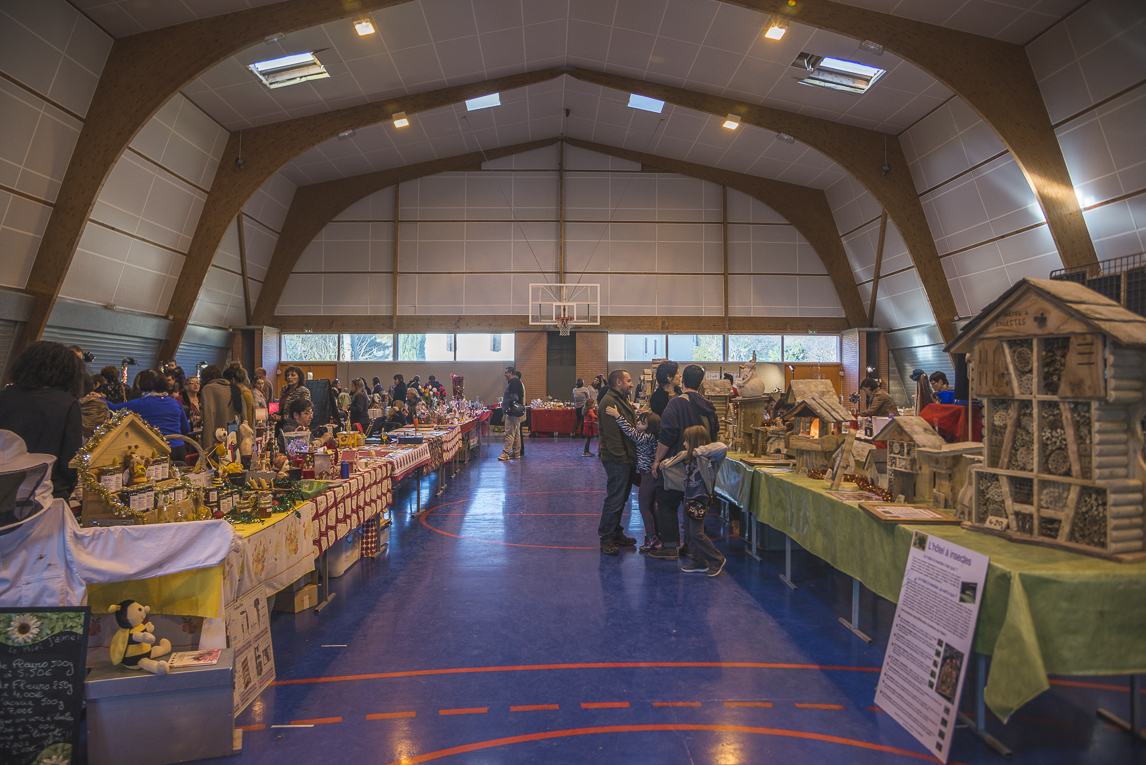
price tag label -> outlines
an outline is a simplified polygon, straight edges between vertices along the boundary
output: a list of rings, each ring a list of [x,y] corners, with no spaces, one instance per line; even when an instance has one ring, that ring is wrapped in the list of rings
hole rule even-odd
[[[234,504],[234,496],[230,494],[226,494],[220,498],[219,502],[220,510],[225,514],[229,513],[232,511]]]
[[[154,491],[148,491],[131,495],[129,508],[132,512],[139,513],[150,511],[154,506]]]
[[[122,475],[118,472],[105,474],[99,480],[106,490],[115,494],[123,489]]]
[[[1006,530],[1008,527],[1008,518],[996,516],[990,516],[986,522],[986,527],[997,530]]]

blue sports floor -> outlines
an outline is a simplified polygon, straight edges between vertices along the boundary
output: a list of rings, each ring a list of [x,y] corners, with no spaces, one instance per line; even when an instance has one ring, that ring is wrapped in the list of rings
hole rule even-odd
[[[216,762],[246,765],[297,763],[729,763],[903,763],[931,759],[901,726],[873,707],[873,696],[894,607],[864,591],[860,624],[877,642],[866,646],[836,621],[850,612],[851,580],[803,552],[794,554],[798,593],[779,582],[783,553],[767,553],[759,564],[734,537],[717,541],[729,563],[717,579],[682,573],[677,563],[648,559],[631,548],[615,558],[598,553],[596,534],[605,476],[598,460],[581,458],[581,441],[528,438],[526,459],[501,464],[491,444],[459,474],[440,498],[431,498],[432,477],[423,482],[424,516],[415,516],[413,484],[397,493],[390,549],[377,559],[361,561],[333,583],[337,597],[322,613],[274,614],[273,635],[278,680],[236,722],[245,728],[243,754]],[[1063,678],[1004,725],[992,717],[987,728],[1016,752],[1013,763],[1146,763],[1146,747],[1100,722],[1093,712],[1099,705],[1126,716],[1127,678]],[[952,762],[993,764],[1005,762],[967,730],[954,736]],[[631,536],[643,537],[635,493],[625,524]],[[732,533],[719,518],[708,518],[710,537]],[[272,728],[297,721],[314,727]]]

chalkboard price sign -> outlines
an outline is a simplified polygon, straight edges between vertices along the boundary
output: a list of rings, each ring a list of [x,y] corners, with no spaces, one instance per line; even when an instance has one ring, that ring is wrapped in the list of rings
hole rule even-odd
[[[0,762],[12,765],[69,765],[78,739],[86,670],[85,665],[90,612],[88,608],[40,608],[30,610],[0,608]]]

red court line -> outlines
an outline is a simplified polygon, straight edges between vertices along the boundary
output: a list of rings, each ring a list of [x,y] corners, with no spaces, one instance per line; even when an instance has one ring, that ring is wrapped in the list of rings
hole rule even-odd
[[[706,731],[726,733],[748,733],[831,743],[906,757],[917,760],[935,763],[940,761],[931,755],[860,740],[809,732],[780,729],[737,726],[693,724],[653,724],[606,726],[540,732],[467,744],[394,761],[388,765],[417,765],[455,755],[515,744],[578,736],[611,733],[636,733],[653,732]]]
[[[753,669],[783,669],[833,671],[881,672],[881,667],[869,667],[838,665],[732,662],[649,662],[603,663],[581,663],[476,667],[431,669],[317,678],[304,678],[288,680],[275,680],[271,685],[307,684],[359,680],[367,680],[439,675],[521,671],[533,671],[575,669],[638,669],[661,668],[730,668]]]
[[[652,702],[654,707],[702,707],[702,702]]]
[[[258,725],[237,726],[236,725],[237,729],[245,732],[258,731],[264,730],[267,726],[264,724],[256,724]]]
[[[877,706],[867,706],[868,710],[872,712],[879,713],[883,713],[886,711],[881,708]]]
[[[844,706],[840,705],[830,704],[800,703],[796,703],[795,708],[806,709],[835,710],[844,710]]]
[[[1048,681],[1052,685],[1114,691],[1123,692],[1129,692],[1129,686],[1119,686],[1107,684],[1092,683],[1077,681],[1054,679]],[[1146,688],[1144,688],[1141,693],[1146,694]]]
[[[437,509],[458,503],[474,501],[477,497],[442,504],[426,510],[420,516],[420,521],[423,526],[440,534],[458,539],[502,546],[511,546],[546,549],[573,550],[598,550],[599,546],[588,547],[584,546],[555,546],[505,542],[494,540],[487,540],[453,534],[432,526],[427,521],[428,517]],[[546,492],[529,492],[506,494],[501,496],[520,496],[546,494],[557,494],[590,493],[603,494],[603,491],[580,490],[578,491]]]
[[[724,707],[742,707],[765,708],[773,708],[773,702],[742,702],[724,701]]]
[[[326,724],[341,723],[343,718],[341,717],[331,717],[329,718],[303,719],[301,720],[292,720],[290,724],[293,725],[317,725]]]
[[[394,719],[399,718],[412,718],[416,716],[416,711],[407,711],[405,712],[379,713],[367,715],[366,720]]]
[[[595,709],[618,708],[630,708],[630,702],[586,702],[581,704],[581,709]]]
[[[539,711],[550,711],[559,709],[559,704],[541,704],[539,705],[526,705],[510,706],[510,712]]]
[[[443,716],[454,715],[483,714],[488,712],[488,707],[484,707],[480,708],[470,708],[448,709],[439,709],[439,715]]]

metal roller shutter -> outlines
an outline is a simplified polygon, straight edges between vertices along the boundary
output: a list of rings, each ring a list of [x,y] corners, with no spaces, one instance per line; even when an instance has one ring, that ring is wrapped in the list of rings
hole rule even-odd
[[[230,346],[222,347],[191,343],[182,343],[178,349],[175,358],[176,363],[183,369],[186,376],[191,376],[196,374],[195,370],[200,363],[213,364],[222,369],[227,361],[230,350]]]
[[[115,334],[63,327],[48,326],[43,332],[42,339],[68,345],[78,345],[85,351],[94,354],[95,359],[86,365],[91,373],[97,373],[102,367],[110,365],[120,367],[122,359],[126,357],[132,358],[137,363],[128,367],[128,381],[129,385],[140,370],[154,367],[161,344],[160,339]]]

